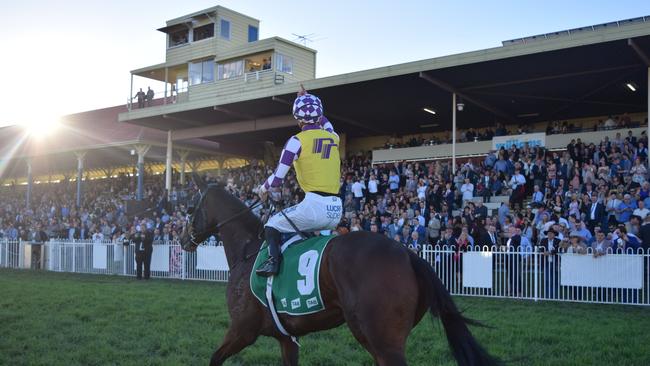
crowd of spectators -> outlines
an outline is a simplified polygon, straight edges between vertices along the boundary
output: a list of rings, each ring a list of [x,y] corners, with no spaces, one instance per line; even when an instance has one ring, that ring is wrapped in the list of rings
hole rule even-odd
[[[607,250],[649,248],[650,241],[650,184],[646,167],[648,155],[646,135],[634,136],[631,131],[625,137],[618,133],[601,141],[584,142],[579,138],[571,141],[564,151],[548,151],[541,147],[512,147],[489,152],[484,159],[459,159],[455,175],[449,161],[412,162],[372,165],[368,155],[359,154],[343,160],[340,196],[344,203],[344,218],[336,230],[338,234],[362,230],[378,232],[418,251],[426,244],[453,246],[460,252],[477,244],[519,250],[541,244],[551,253],[560,249],[584,254],[590,246],[596,255],[603,255]],[[135,197],[135,177],[123,177],[85,182],[83,203],[80,208],[75,207],[75,182],[34,185],[31,207],[25,208],[24,187],[4,187],[0,209],[0,235],[13,239],[40,240],[49,237],[73,239],[118,240],[137,230],[152,230],[156,240],[176,240],[184,224],[185,201],[193,195],[191,184],[175,188],[167,201],[159,177],[148,177],[144,199],[149,210],[128,216],[124,202]],[[254,190],[272,171],[273,167],[254,162],[248,166],[224,171],[223,182],[228,190],[248,204],[256,200]],[[294,171],[287,176],[280,190],[271,192],[272,197],[286,207],[299,202],[301,194]],[[508,196],[507,203],[500,203],[497,208],[488,208],[494,196]],[[271,210],[268,203],[254,210],[264,221]]]
[[[76,208],[76,182],[65,181],[58,183],[34,185],[31,197],[31,204],[27,208],[25,198],[26,186],[4,187],[1,192],[0,215],[0,237],[41,242],[51,238],[57,238],[70,240],[89,239],[96,241],[121,241],[136,231],[152,230],[157,240],[173,240],[179,236],[184,223],[184,205],[185,191],[174,190],[169,201],[164,198],[163,189],[158,179],[148,179],[143,197],[142,209],[127,215],[127,202],[135,199],[135,178],[123,175],[117,178],[84,181],[82,206]]]

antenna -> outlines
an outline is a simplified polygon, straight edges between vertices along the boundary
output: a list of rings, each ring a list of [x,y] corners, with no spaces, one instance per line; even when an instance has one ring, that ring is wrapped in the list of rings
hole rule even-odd
[[[301,34],[292,33],[293,36],[295,36],[294,42],[298,42],[303,44],[303,46],[307,46],[308,41],[309,42],[313,42],[318,41],[324,39],[324,37],[318,37],[315,33],[300,35]]]

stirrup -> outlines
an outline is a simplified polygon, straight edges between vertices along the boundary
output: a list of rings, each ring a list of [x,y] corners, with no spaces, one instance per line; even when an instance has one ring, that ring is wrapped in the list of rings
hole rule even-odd
[[[256,271],[256,275],[263,277],[269,277],[273,276],[277,274],[279,270],[279,261],[272,257],[271,257],[265,261]]]

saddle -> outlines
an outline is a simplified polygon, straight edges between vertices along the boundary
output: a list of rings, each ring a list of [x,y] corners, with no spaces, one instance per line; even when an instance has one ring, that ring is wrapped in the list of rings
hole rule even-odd
[[[329,242],[334,236],[316,236],[304,239],[296,235],[281,245],[282,258],[278,274],[272,277],[260,277],[255,274],[255,269],[269,257],[266,242],[263,243],[254,264],[250,277],[250,289],[263,306],[268,307],[268,289],[270,288],[274,306],[277,313],[283,313],[296,316],[310,314],[324,310],[324,306],[321,295],[319,278],[322,255]]]

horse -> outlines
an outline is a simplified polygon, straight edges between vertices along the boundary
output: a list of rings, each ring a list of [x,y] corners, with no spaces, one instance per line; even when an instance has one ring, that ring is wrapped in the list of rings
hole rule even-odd
[[[278,314],[282,324],[289,334],[297,336],[337,327],[346,322],[354,337],[370,354],[378,366],[406,366],[405,347],[408,335],[427,312],[441,319],[452,354],[459,365],[498,365],[500,361],[488,353],[471,334],[467,324],[479,324],[462,315],[429,263],[400,244],[380,234],[361,231],[333,237],[323,252],[319,280],[325,310],[302,316]],[[254,343],[260,335],[272,337],[279,341],[284,366],[298,366],[299,354],[298,345],[278,330],[268,309],[256,300],[249,286],[253,264],[262,244],[259,233],[264,225],[244,203],[227,191],[221,183],[207,184],[195,174],[194,180],[199,189],[195,206],[189,214],[189,222],[181,233],[181,245],[185,251],[195,251],[198,245],[211,235],[218,234],[222,240],[230,271],[227,287],[227,302],[231,323],[221,344],[211,357],[210,366],[222,365],[226,359]]]

